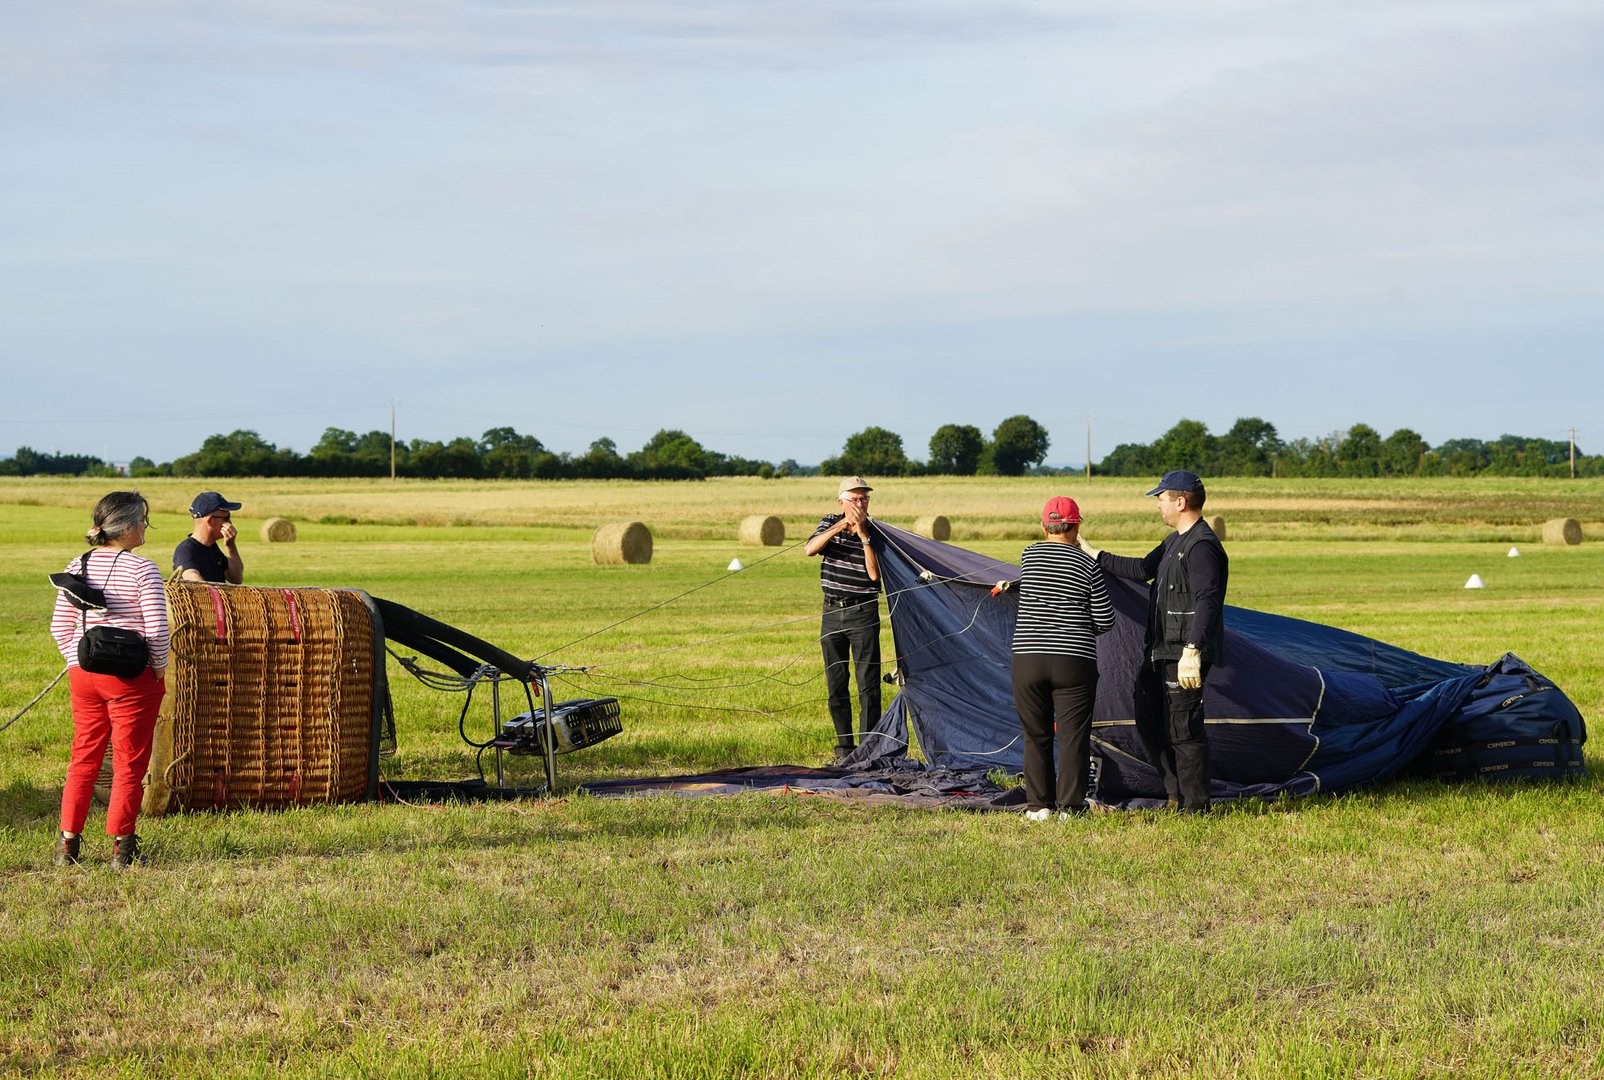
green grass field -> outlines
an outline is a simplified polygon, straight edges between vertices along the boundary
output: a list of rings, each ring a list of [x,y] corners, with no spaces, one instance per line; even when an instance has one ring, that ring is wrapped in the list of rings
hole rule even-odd
[[[601,801],[567,794],[583,781],[826,758],[831,743],[816,647],[817,565],[793,550],[740,547],[735,528],[745,514],[778,514],[795,545],[832,504],[833,484],[815,479],[674,484],[509,484],[270,481],[142,481],[158,513],[147,553],[164,565],[188,526],[182,507],[204,485],[240,499],[244,557],[252,584],[350,586],[406,604],[524,655],[598,669],[562,684],[561,696],[614,692],[625,700],[624,734],[560,760],[561,799],[493,805],[362,806],[170,816],[141,823],[153,864],[122,876],[105,869],[98,816],[85,832],[90,864],[61,873],[49,861],[71,724],[63,686],[0,736],[0,1075],[581,1076],[1592,1077],[1604,1075],[1604,834],[1598,778],[1561,787],[1399,784],[1345,796],[1236,806],[1202,820],[1141,812],[1029,827],[1014,816],[839,806],[802,796]],[[1447,659],[1484,664],[1511,650],[1560,683],[1591,721],[1604,708],[1599,612],[1604,603],[1604,482],[1219,482],[1206,509],[1227,519],[1233,603],[1328,623]],[[75,555],[103,481],[0,481],[0,723],[16,712],[61,669],[45,628],[52,595],[43,577]],[[1066,491],[1083,503],[1091,539],[1123,553],[1144,552],[1163,532],[1139,481],[923,480],[881,484],[873,512],[896,525],[933,512],[952,517],[956,542],[1013,560],[1044,497]],[[455,779],[475,775],[474,755],[456,735],[461,698],[425,690],[392,667],[401,747],[386,776]],[[597,523],[644,520],[658,541],[650,566],[595,566],[588,543]],[[1577,517],[1588,541],[1573,548],[1540,544],[1542,521]],[[255,532],[270,514],[297,521],[297,543],[267,546]],[[756,566],[725,577],[732,557]]]

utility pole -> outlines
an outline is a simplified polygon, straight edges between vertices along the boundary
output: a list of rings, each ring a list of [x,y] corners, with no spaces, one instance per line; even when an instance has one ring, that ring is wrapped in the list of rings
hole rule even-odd
[[[1092,475],[1091,440],[1091,417],[1089,413],[1086,417],[1086,444],[1085,477],[1089,483]]]
[[[1574,480],[1576,477],[1576,428],[1570,427],[1570,478]]]
[[[396,418],[396,406],[395,399],[390,400],[390,478],[393,482],[396,478],[395,448]]]

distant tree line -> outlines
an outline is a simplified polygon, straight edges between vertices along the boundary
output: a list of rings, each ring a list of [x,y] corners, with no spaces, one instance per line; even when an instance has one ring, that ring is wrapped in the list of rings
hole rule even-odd
[[[624,456],[609,437],[595,440],[583,456],[551,451],[533,436],[521,434],[509,426],[487,430],[478,440],[462,436],[447,442],[420,439],[394,442],[394,463],[397,476],[428,478],[564,479],[573,478],[699,479],[719,475],[778,475],[805,470],[794,462],[775,465],[708,450],[682,430],[660,430],[639,450]],[[197,451],[160,465],[145,457],[133,458],[126,469],[130,476],[307,477],[386,477],[390,475],[392,446],[389,433],[375,430],[362,435],[330,427],[306,455],[273,445],[251,430],[208,436]],[[12,459],[0,460],[0,475],[64,474],[115,475],[117,470],[95,457],[42,455],[24,446]]]
[[[778,464],[711,451],[681,429],[661,429],[636,452],[622,454],[612,438],[598,438],[583,455],[552,451],[537,438],[508,427],[491,428],[477,439],[395,441],[395,474],[414,478],[579,479],[701,479],[712,476],[780,476],[855,473],[885,477],[926,473],[1018,475],[1042,461],[1048,449],[1048,432],[1028,416],[1005,419],[988,440],[973,426],[948,424],[931,439],[931,463],[926,464],[908,459],[899,435],[875,426],[849,437],[841,454],[813,467],[789,459]],[[330,427],[306,455],[275,446],[250,429],[209,436],[197,451],[163,464],[138,456],[126,466],[129,476],[293,477],[387,477],[391,471],[391,437],[379,429],[362,434]],[[0,460],[0,475],[118,475],[118,469],[98,458],[84,455],[45,455],[23,446],[12,458]]]
[[[1003,420],[988,437],[973,425],[948,423],[931,435],[926,461],[910,459],[899,434],[874,425],[848,437],[840,453],[815,466],[754,460],[709,450],[683,430],[661,429],[638,450],[624,455],[611,438],[597,438],[583,455],[552,451],[535,438],[508,427],[491,428],[477,439],[396,441],[394,449],[396,475],[417,478],[579,479],[700,479],[712,476],[786,476],[825,473],[882,477],[928,475],[1040,475],[1070,472],[1042,465],[1051,443],[1046,428],[1023,413]],[[1364,423],[1319,439],[1281,440],[1274,425],[1257,417],[1240,418],[1226,435],[1214,436],[1203,423],[1185,418],[1151,444],[1120,444],[1093,469],[1101,475],[1145,476],[1184,466],[1207,476],[1353,477],[1506,475],[1511,476],[1569,476],[1569,442],[1505,435],[1496,440],[1454,439],[1433,448],[1409,428],[1384,437]],[[128,476],[382,477],[391,474],[391,438],[384,430],[360,434],[331,426],[307,454],[277,447],[250,429],[211,435],[197,451],[163,464],[138,456],[127,465]],[[93,455],[43,454],[24,446],[0,463],[0,476],[53,475],[117,476],[118,468]],[[1604,456],[1576,454],[1578,476],[1604,476]]]
[[[22,445],[12,458],[0,459],[0,476],[53,475],[104,475],[109,476],[118,474],[115,469],[97,457],[75,454],[44,454]]]
[[[882,427],[870,427],[848,437],[841,453],[820,463],[820,472],[882,477],[920,475],[980,475],[1019,476],[1043,462],[1051,443],[1046,428],[1026,415],[1017,415],[1001,421],[988,440],[976,426],[962,424],[944,424],[930,439],[928,462],[918,462],[908,458],[900,436]]]
[[[1452,439],[1433,448],[1415,431],[1403,427],[1385,437],[1363,422],[1318,439],[1281,440],[1274,425],[1257,417],[1239,418],[1227,434],[1215,436],[1199,421],[1184,419],[1151,444],[1120,444],[1093,469],[1102,475],[1147,476],[1173,468],[1189,468],[1205,476],[1347,477],[1570,476],[1570,441],[1504,435],[1495,440]],[[1577,476],[1604,476],[1604,455],[1586,455],[1576,449]]]

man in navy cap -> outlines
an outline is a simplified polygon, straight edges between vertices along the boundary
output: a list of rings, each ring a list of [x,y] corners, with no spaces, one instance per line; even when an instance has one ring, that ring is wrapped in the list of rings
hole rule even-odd
[[[1223,609],[1227,589],[1228,559],[1221,542],[1201,514],[1207,493],[1198,475],[1188,470],[1170,470],[1146,496],[1156,496],[1159,515],[1175,531],[1144,557],[1121,557],[1096,549],[1080,536],[1077,544],[1112,576],[1150,582],[1144,658],[1136,686],[1136,724],[1150,757],[1162,774],[1169,801],[1184,812],[1203,812],[1209,808],[1209,768],[1202,689],[1212,666],[1222,661],[1224,652]]]
[[[176,547],[173,559],[174,570],[184,580],[201,582],[243,584],[243,563],[236,545],[237,533],[230,514],[240,509],[242,504],[228,501],[218,492],[208,491],[196,496],[189,507],[194,524],[193,532]]]

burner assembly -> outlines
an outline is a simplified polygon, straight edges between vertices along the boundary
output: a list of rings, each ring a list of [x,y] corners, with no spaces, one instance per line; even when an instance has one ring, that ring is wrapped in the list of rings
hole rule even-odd
[[[579,699],[556,703],[551,710],[551,720],[548,726],[545,708],[517,715],[503,724],[499,736],[492,744],[496,749],[519,755],[546,754],[549,739],[554,753],[563,754],[594,745],[622,731],[619,701],[615,698]]]

